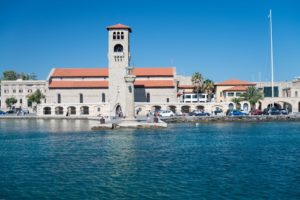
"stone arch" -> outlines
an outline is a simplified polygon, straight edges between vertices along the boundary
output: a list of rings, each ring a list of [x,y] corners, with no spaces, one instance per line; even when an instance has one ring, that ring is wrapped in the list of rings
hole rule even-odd
[[[153,111],[157,111],[161,110],[161,106],[157,105],[153,106],[152,106],[151,110]]]
[[[189,113],[190,111],[190,106],[186,105],[181,107],[181,112],[184,113]]]
[[[76,115],[76,107],[72,106],[69,106],[67,109],[68,115]]]
[[[284,101],[282,103],[282,109],[286,109],[289,113],[292,112],[292,104]]]
[[[202,105],[197,105],[196,108],[196,110],[200,110],[204,111],[204,106]]]
[[[249,102],[245,101],[241,101],[243,102],[240,102],[240,107],[242,110],[247,112],[251,110],[251,106]]]
[[[123,117],[123,113],[122,108],[120,104],[117,104],[115,108],[115,115],[119,117]]]
[[[231,110],[235,109],[235,103],[231,102],[228,104],[228,109]]]
[[[175,113],[176,113],[176,106],[172,105],[170,105],[169,107],[169,111],[170,110]]]
[[[275,107],[276,109],[280,109],[283,107],[278,103],[272,103],[268,104],[267,108]]]
[[[58,115],[63,115],[63,107],[59,106],[55,108],[55,114]]]
[[[123,46],[120,44],[116,44],[114,47],[114,52],[123,52]]]
[[[51,115],[51,107],[44,107],[43,110],[44,115]]]
[[[80,114],[85,115],[89,115],[89,107],[87,106],[83,106],[81,107],[80,108]]]

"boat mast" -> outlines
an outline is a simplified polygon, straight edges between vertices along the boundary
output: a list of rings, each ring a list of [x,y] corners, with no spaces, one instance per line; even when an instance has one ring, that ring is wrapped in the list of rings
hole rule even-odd
[[[274,107],[274,77],[273,62],[273,45],[272,30],[272,12],[271,8],[269,13],[270,25],[270,40],[271,56],[271,81],[272,97],[272,107]]]

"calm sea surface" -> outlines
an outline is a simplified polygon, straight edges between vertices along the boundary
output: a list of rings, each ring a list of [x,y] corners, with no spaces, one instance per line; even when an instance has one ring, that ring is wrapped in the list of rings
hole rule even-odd
[[[193,124],[184,124],[170,125],[169,129],[159,130],[128,130],[106,131],[89,131],[89,121],[47,120],[0,120],[0,199],[178,199],[182,200],[189,199],[300,199],[300,123],[289,122],[259,123],[229,123],[201,124],[197,127]]]

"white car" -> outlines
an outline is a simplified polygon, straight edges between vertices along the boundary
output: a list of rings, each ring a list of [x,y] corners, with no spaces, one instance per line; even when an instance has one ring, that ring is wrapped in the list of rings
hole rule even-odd
[[[163,110],[159,112],[159,116],[162,117],[170,117],[175,116],[174,112],[170,110]]]

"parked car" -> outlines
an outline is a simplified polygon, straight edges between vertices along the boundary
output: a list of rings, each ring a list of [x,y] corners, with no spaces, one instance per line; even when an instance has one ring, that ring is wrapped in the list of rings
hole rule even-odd
[[[170,110],[162,110],[159,112],[159,116],[162,117],[170,117],[175,116],[174,112]]]
[[[279,110],[282,116],[283,115],[288,115],[289,114],[288,110],[284,109],[279,109]]]
[[[249,113],[252,115],[261,115],[264,113],[260,110],[257,109],[252,111]]]
[[[264,114],[269,115],[281,115],[281,111],[278,109],[274,107],[270,108],[268,108],[264,110]]]
[[[223,110],[221,108],[218,107],[212,112],[216,115],[223,113]]]
[[[9,110],[5,113],[9,114],[13,114],[17,112],[14,110]]]
[[[25,109],[22,109],[23,113],[25,114],[29,114],[29,110],[27,108],[23,108]]]
[[[195,110],[191,112],[188,114],[191,116],[210,116],[210,114],[206,112],[202,111]]]
[[[5,115],[7,113],[3,111],[1,109],[0,111],[0,115]]]
[[[238,110],[229,110],[227,114],[229,116],[245,116],[248,115]]]

